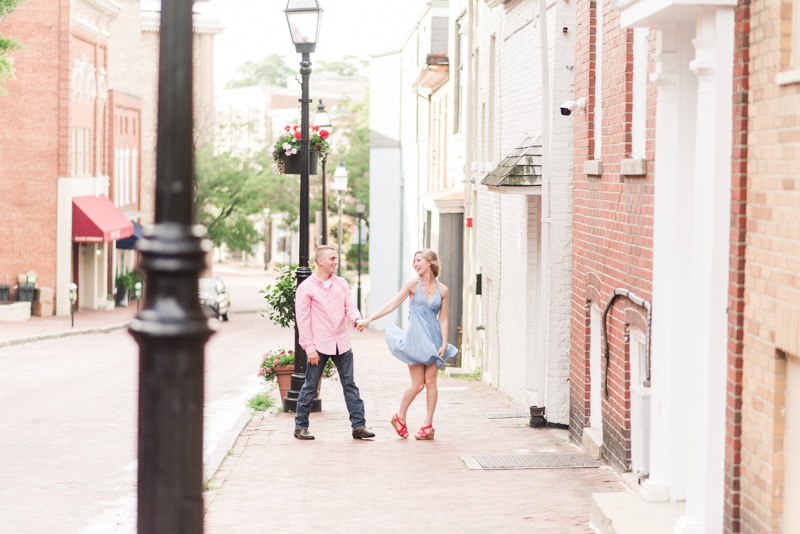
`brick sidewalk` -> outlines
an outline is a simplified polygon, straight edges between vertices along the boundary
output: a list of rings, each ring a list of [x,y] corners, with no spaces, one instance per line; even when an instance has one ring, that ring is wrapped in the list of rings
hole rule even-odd
[[[388,424],[409,381],[407,367],[389,355],[380,333],[353,334],[357,382],[366,405],[367,421],[377,434],[375,441],[353,441],[339,383],[324,381],[322,389],[323,413],[312,414],[310,429],[317,439],[306,443],[292,438],[293,414],[260,414],[254,417],[211,483],[215,489],[206,493],[206,534],[221,534],[269,532],[429,532],[508,533],[527,532],[569,534],[593,532],[588,526],[591,493],[624,490],[614,473],[607,469],[469,471],[458,455],[541,452],[575,450],[551,431],[528,428],[526,419],[488,419],[483,412],[526,410],[480,382],[439,378],[439,388],[468,387],[464,390],[441,390],[435,420],[436,440],[422,443],[412,438],[424,418],[424,393],[419,396],[408,413],[410,439],[402,440]]]

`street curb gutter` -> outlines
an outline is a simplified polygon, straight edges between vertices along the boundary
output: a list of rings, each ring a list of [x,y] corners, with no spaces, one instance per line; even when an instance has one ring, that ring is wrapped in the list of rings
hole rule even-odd
[[[204,462],[203,467],[203,473],[204,479],[211,479],[216,473],[222,463],[227,456],[230,449],[235,443],[251,419],[253,410],[246,405],[239,417],[227,433],[218,443],[215,449]]]
[[[104,327],[97,327],[82,329],[48,333],[20,338],[13,338],[4,340],[0,340],[0,348],[40,341],[75,336],[102,333],[108,333],[115,330],[123,329],[129,326],[130,321]]]

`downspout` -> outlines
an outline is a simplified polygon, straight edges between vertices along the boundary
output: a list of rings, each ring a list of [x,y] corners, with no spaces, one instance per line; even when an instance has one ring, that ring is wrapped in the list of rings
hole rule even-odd
[[[462,331],[463,341],[469,348],[468,354],[470,362],[476,362],[472,369],[477,368],[477,335],[471,331],[474,324],[474,310],[477,306],[477,295],[471,296],[471,281],[476,279],[477,262],[470,245],[475,231],[474,223],[477,219],[475,215],[476,207],[472,205],[472,192],[475,178],[472,170],[473,108],[471,104],[473,97],[472,93],[473,43],[473,3],[468,1],[466,18],[467,26],[466,53],[462,53],[462,57],[467,58],[465,68],[466,80],[462,80],[465,88],[464,94],[466,98],[460,104],[465,111],[463,115],[466,122],[464,126],[465,136],[465,217],[473,217],[473,227],[465,227],[463,245],[465,271],[462,302],[466,305],[462,309]]]
[[[547,366],[547,355],[549,335],[549,291],[550,285],[549,252],[551,223],[550,214],[549,173],[550,169],[549,160],[550,138],[549,140],[550,98],[549,66],[546,11],[547,7],[547,0],[539,0],[539,24],[541,75],[542,150],[543,154],[542,167],[541,230],[541,258],[540,277],[541,305],[539,339],[539,358],[538,403],[539,407],[546,407],[545,395]]]
[[[616,288],[613,294],[609,300],[604,310],[602,320],[602,328],[604,340],[604,356],[605,360],[604,381],[604,392],[606,399],[609,399],[608,380],[608,373],[610,358],[607,327],[607,316],[616,299],[621,296],[625,297],[638,306],[644,308],[647,312],[646,334],[645,347],[645,361],[646,379],[643,385],[649,388],[651,379],[650,370],[650,345],[651,331],[652,309],[650,302],[637,295],[634,291],[621,288]]]

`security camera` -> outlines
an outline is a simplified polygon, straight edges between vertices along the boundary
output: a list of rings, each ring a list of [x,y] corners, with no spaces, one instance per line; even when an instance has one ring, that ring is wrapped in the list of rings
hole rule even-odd
[[[560,107],[560,111],[563,116],[568,116],[577,109],[583,110],[585,106],[585,99],[580,97],[577,101],[569,100],[563,103]]]

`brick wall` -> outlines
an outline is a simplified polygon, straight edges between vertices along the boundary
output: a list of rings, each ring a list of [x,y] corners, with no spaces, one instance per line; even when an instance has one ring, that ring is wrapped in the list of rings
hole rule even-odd
[[[735,533],[740,531],[740,492],[742,365],[744,310],[745,257],[747,216],[746,212],[747,192],[747,144],[749,75],[750,0],[740,0],[736,13],[735,47],[733,93],[732,188],[731,196],[730,273],[728,315],[728,373],[726,409],[725,492],[724,527],[726,532]]]
[[[38,275],[38,284],[54,288],[56,275],[56,212],[57,178],[67,171],[67,137],[69,93],[69,66],[64,53],[69,48],[69,2],[65,0],[51,1],[33,0],[23,4],[0,25],[0,33],[23,41],[23,49],[13,54],[17,78],[4,83],[8,94],[0,96],[0,174],[4,193],[0,198],[0,278],[0,284],[16,285],[16,275],[34,269]]]
[[[603,148],[601,177],[584,174],[584,162],[594,158],[594,85],[596,50],[595,18],[596,1],[579,3],[576,8],[576,41],[575,96],[587,99],[586,112],[577,112],[574,121],[575,136],[573,193],[571,362],[570,371],[570,433],[573,440],[580,442],[583,428],[589,424],[589,403],[590,305],[595,304],[602,310],[616,287],[632,289],[645,299],[652,298],[653,176],[652,172],[655,92],[648,82],[647,113],[647,147],[648,173],[644,176],[624,176],[620,174],[620,160],[630,157],[631,145],[633,32],[619,28],[618,15],[607,1],[604,5],[603,94]],[[604,452],[605,460],[620,470],[628,470],[630,459],[630,369],[627,344],[629,323],[641,312],[633,304],[622,298],[617,301],[608,317],[608,333],[610,356],[608,375],[609,400],[602,399]]]
[[[746,225],[743,343],[741,370],[742,383],[741,406],[741,441],[728,444],[735,454],[735,445],[741,446],[740,499],[740,531],[744,533],[785,533],[798,531],[784,524],[786,512],[797,507],[797,502],[784,502],[785,482],[784,467],[799,460],[796,444],[791,451],[784,443],[787,412],[797,413],[800,406],[787,404],[787,358],[800,357],[796,350],[784,345],[786,339],[796,335],[800,293],[797,282],[797,273],[800,266],[800,236],[796,233],[800,220],[800,186],[797,169],[797,155],[800,148],[800,92],[797,84],[778,85],[775,77],[780,70],[790,70],[792,13],[792,3],[788,0],[750,0],[749,74],[737,70],[737,78],[749,75],[747,153],[746,214],[734,212],[735,220]],[[743,5],[738,23],[745,24]],[[735,184],[741,193],[745,185],[743,181]],[[794,324],[785,317],[788,309],[789,319],[794,314]],[[729,496],[735,504],[736,493]],[[741,241],[740,229],[736,236]]]

